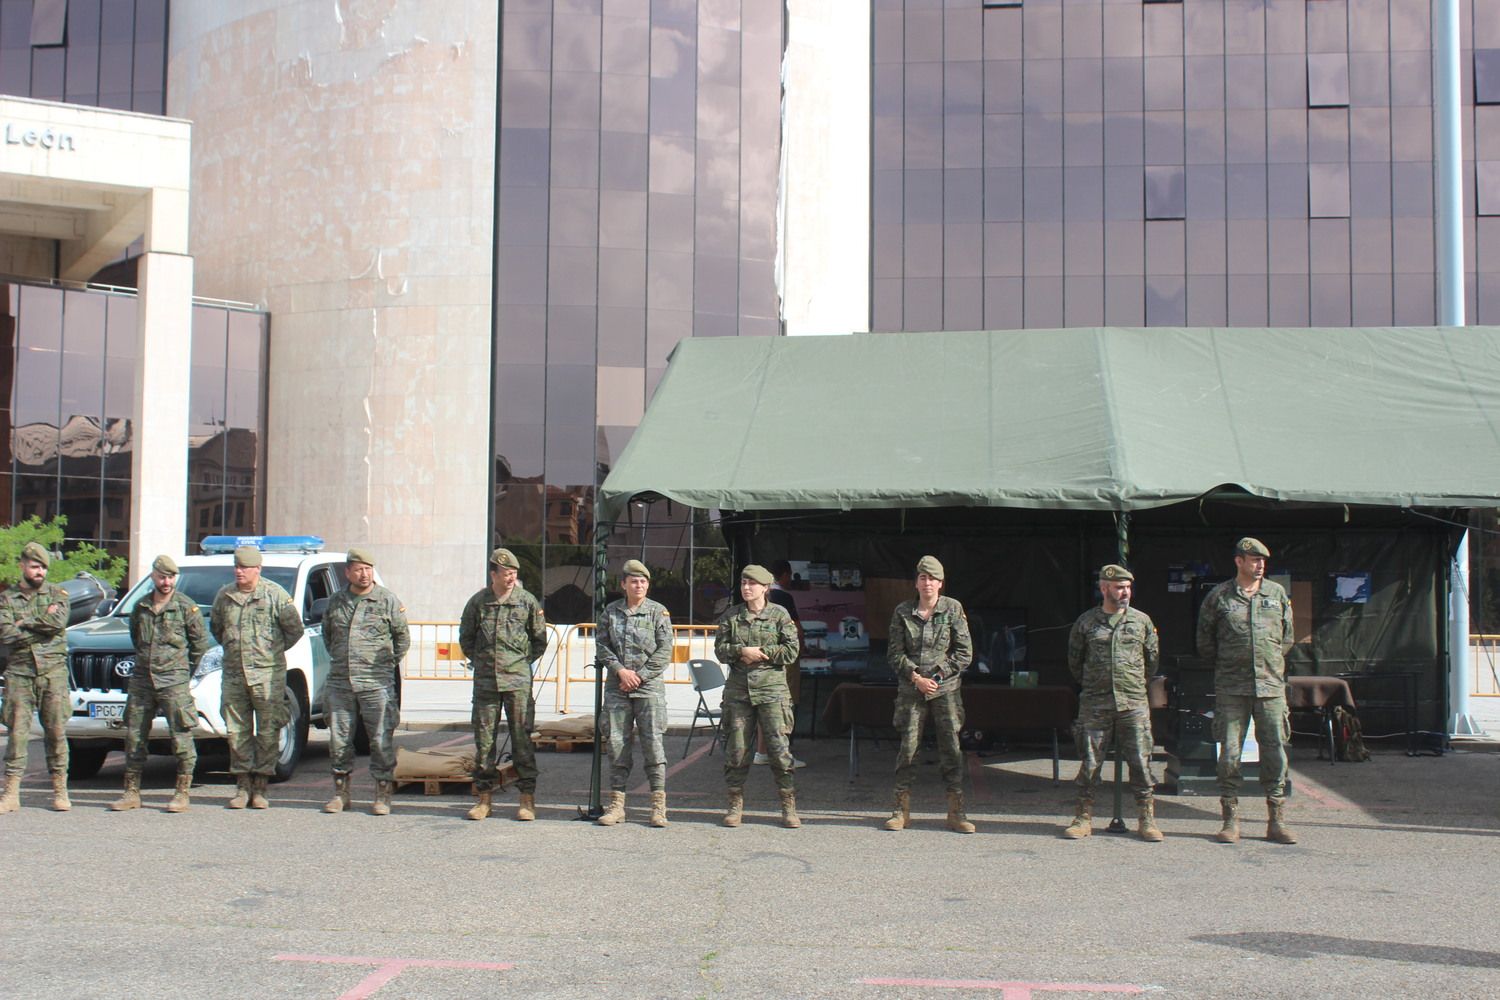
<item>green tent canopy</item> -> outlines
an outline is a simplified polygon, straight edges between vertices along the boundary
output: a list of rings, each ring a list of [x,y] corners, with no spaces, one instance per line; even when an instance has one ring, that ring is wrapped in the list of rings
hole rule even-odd
[[[903,508],[960,506],[1132,510],[1171,505],[1229,487],[1277,500],[1391,506],[1471,507],[1500,505],[1500,327],[1406,328],[1112,328],[801,337],[688,339],[679,344],[641,424],[601,488],[602,516],[611,521],[635,495],[659,494],[692,507],[737,510]]]

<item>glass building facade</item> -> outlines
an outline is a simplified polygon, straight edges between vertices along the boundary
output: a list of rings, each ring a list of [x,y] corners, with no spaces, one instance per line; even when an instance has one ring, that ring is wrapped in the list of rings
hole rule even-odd
[[[0,94],[162,115],[165,110],[166,47],[169,0],[0,0]]]
[[[595,489],[629,439],[676,343],[688,336],[769,336],[781,333],[775,276],[783,4],[751,0],[507,0],[502,8],[497,179],[494,422],[497,542],[518,552],[528,584],[540,580],[547,615],[557,623],[593,619],[592,519]],[[703,517],[662,504],[637,510],[638,522],[615,531],[610,546],[612,569],[628,558],[643,558],[653,567],[655,594],[683,622],[704,617],[703,600],[722,591],[728,570],[717,534]]]

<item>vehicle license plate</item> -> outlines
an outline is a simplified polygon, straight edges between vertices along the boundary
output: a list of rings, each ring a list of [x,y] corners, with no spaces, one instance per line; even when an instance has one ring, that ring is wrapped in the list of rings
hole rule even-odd
[[[125,712],[125,703],[96,703],[89,704],[89,713],[91,718],[112,721],[123,721]]]

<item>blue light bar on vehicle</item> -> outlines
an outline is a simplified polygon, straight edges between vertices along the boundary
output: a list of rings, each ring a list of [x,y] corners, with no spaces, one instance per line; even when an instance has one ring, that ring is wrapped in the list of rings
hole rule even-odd
[[[241,547],[254,547],[266,552],[279,553],[313,553],[322,551],[325,543],[322,537],[311,535],[292,535],[288,536],[206,536],[200,543],[200,551],[204,554],[228,554]]]

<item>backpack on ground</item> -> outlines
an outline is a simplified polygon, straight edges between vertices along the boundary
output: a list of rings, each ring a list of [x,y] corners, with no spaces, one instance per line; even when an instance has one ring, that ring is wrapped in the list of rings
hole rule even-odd
[[[1362,737],[1362,727],[1358,717],[1354,712],[1337,705],[1333,708],[1332,723],[1335,759],[1339,761],[1352,762],[1365,762],[1371,759]]]

